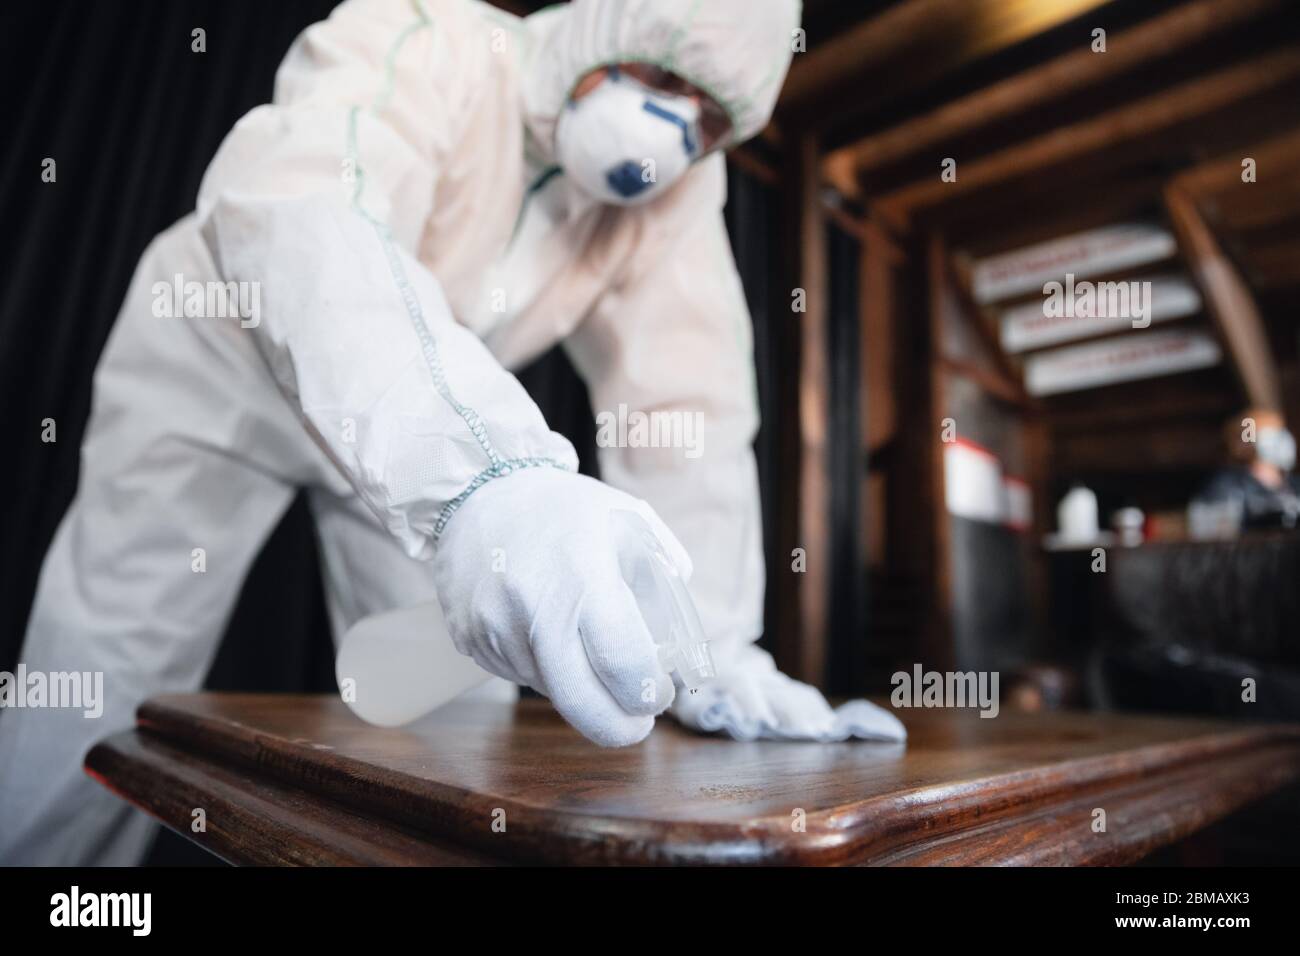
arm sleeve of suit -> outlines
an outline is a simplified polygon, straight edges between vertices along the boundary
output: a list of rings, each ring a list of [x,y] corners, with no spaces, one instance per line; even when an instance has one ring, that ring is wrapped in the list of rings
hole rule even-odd
[[[225,282],[252,283],[259,308],[237,333],[253,334],[281,389],[300,410],[309,431],[410,555],[425,559],[460,504],[484,482],[527,466],[577,467],[569,442],[550,431],[535,404],[471,333],[456,323],[437,280],[415,257],[439,185],[439,157],[455,149],[473,89],[457,61],[471,44],[446,36],[421,3],[353,0],[300,36],[277,75],[275,103],[251,111],[231,131],[205,176],[198,201],[202,233]]]
[[[761,634],[764,576],[759,488],[752,444],[758,424],[750,316],[733,259],[722,213],[726,188],[724,158],[720,155],[704,160],[658,208],[647,206],[631,267],[618,286],[607,293],[567,343],[569,352],[589,387],[598,424],[628,421],[625,440],[614,440],[617,428],[598,429],[599,461],[603,480],[648,502],[683,543],[695,564],[690,589],[712,642],[754,641]],[[647,447],[647,443],[672,433],[679,428],[677,447]],[[648,429],[637,438],[635,415],[659,413],[659,420],[641,419]]]

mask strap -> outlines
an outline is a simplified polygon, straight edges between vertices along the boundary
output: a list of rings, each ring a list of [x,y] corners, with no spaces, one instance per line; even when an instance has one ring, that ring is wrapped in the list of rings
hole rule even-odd
[[[673,112],[662,107],[648,98],[643,105],[643,109],[648,113],[677,125],[682,130],[683,144],[688,155],[694,157],[696,150],[696,146],[691,135],[690,125],[686,119]]]

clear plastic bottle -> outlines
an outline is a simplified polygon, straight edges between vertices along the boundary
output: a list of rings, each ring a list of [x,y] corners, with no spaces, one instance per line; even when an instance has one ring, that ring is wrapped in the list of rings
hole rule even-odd
[[[623,567],[623,574],[660,649],[660,659],[666,671],[675,671],[685,686],[692,691],[717,674],[699,616],[682,577],[649,525],[638,513],[628,510],[611,511],[611,533],[623,538],[620,554],[637,556],[630,567]]]

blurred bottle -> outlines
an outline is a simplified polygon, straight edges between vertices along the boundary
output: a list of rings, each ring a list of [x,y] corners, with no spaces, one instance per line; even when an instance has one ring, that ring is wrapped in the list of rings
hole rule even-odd
[[[1096,540],[1099,535],[1098,503],[1095,493],[1081,484],[1075,484],[1060,501],[1057,512],[1059,535],[1062,541],[1073,543],[1087,543]]]
[[[1134,547],[1141,544],[1145,537],[1146,516],[1142,510],[1136,507],[1129,506],[1118,509],[1114,514],[1112,522],[1120,544],[1126,547]]]
[[[1240,534],[1245,513],[1244,497],[1235,493],[1216,499],[1195,499],[1188,505],[1188,533],[1192,540],[1219,540],[1233,538]]]

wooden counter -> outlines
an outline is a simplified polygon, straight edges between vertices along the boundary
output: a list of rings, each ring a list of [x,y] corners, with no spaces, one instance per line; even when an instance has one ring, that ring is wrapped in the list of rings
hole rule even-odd
[[[1131,862],[1300,777],[1300,727],[1090,714],[1002,715],[986,720],[967,710],[899,711],[912,736],[907,745],[744,743],[689,734],[665,718],[643,745],[605,751],[585,741],[539,699],[517,703],[457,702],[404,729],[367,727],[333,696],[200,694],[156,698],[140,707],[137,729],[101,741],[86,757],[87,771],[115,792],[227,861],[254,864],[429,864],[540,863],[629,864],[1119,864]],[[192,832],[195,807],[205,811],[206,832]],[[1096,808],[1106,811],[1106,832],[1093,832]]]

